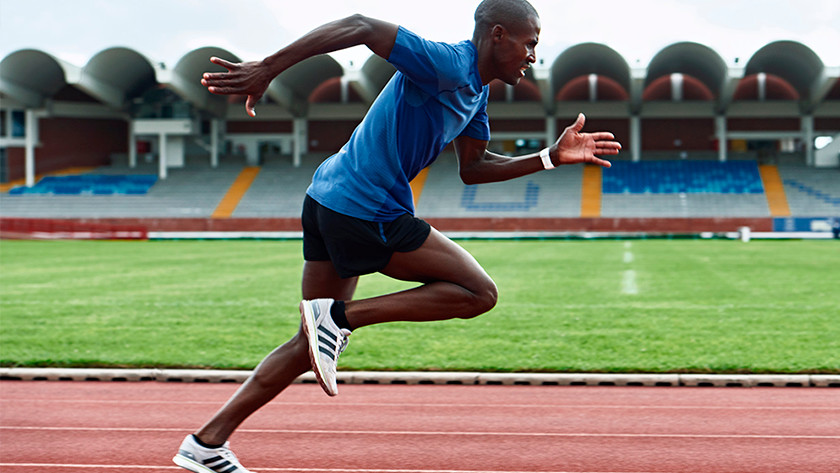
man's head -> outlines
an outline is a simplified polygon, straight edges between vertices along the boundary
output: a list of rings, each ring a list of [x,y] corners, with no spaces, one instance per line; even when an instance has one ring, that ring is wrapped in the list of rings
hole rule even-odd
[[[482,0],[475,12],[475,26],[473,41],[479,51],[479,68],[484,82],[488,83],[493,79],[499,79],[511,85],[518,84],[527,69],[536,59],[534,50],[537,44],[541,27],[539,17],[532,5],[525,0]]]

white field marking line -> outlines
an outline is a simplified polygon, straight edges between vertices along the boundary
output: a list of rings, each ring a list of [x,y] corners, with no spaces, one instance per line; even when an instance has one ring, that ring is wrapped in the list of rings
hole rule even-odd
[[[256,471],[295,472],[316,473],[534,473],[527,471],[493,470],[451,470],[429,469],[381,469],[315,468],[266,468],[252,468]],[[71,464],[26,463],[0,463],[0,467],[54,468],[102,469],[161,469],[185,471],[179,467],[174,466],[138,465]],[[618,472],[566,472],[555,471],[542,473],[620,473]],[[632,472],[636,473],[653,473],[651,472]]]
[[[528,409],[599,409],[630,410],[704,410],[711,411],[715,410],[734,411],[840,411],[840,407],[812,406],[720,406],[698,405],[617,405],[582,404],[499,404],[477,403],[397,403],[375,402],[312,402],[274,401],[264,409],[304,406],[312,406],[342,408],[349,407],[368,407],[385,408],[389,407],[412,408],[479,408],[494,409],[505,408]],[[140,404],[162,404],[183,405],[197,404],[218,405],[221,401],[189,401],[135,400],[53,399],[0,398],[0,405],[4,402],[60,403],[73,404],[85,403],[96,404],[133,405]]]
[[[310,435],[365,435],[378,436],[383,435],[392,436],[396,435],[409,436],[458,436],[467,437],[471,436],[506,437],[571,438],[671,438],[724,439],[801,439],[824,440],[840,440],[840,435],[770,435],[748,434],[652,434],[630,433],[562,433],[540,432],[494,432],[438,431],[385,431],[294,429],[252,429],[238,429],[237,432],[246,433]],[[169,428],[95,427],[42,427],[22,426],[18,427],[0,426],[0,430],[19,431],[91,431],[114,432],[184,432],[190,429]]]
[[[624,270],[623,275],[621,286],[621,293],[629,295],[634,295],[638,294],[638,288],[636,282],[636,274],[635,270]]]
[[[621,287],[621,294],[634,295],[638,294],[638,287],[636,281],[636,270],[628,269],[623,272]],[[633,243],[629,242],[624,242],[625,251],[623,257],[623,262],[626,264],[631,264],[634,260],[634,256],[630,249]]]

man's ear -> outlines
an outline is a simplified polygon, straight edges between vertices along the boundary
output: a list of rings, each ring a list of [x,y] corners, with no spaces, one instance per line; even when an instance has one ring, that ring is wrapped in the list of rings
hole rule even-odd
[[[500,24],[495,24],[491,30],[492,39],[497,42],[504,38],[507,32],[504,26]]]

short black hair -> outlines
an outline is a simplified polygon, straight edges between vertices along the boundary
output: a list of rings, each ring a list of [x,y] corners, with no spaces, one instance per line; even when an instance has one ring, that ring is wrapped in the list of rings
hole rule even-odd
[[[497,24],[501,24],[510,27],[512,22],[517,23],[521,21],[532,17],[539,18],[537,11],[527,0],[484,0],[478,5],[474,16],[476,33],[483,31]]]

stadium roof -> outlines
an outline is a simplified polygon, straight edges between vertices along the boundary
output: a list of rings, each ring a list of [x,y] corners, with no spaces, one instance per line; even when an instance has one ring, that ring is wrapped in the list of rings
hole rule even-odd
[[[827,102],[840,102],[840,67],[827,67],[814,51],[799,42],[777,41],[764,46],[743,64],[727,64],[717,52],[707,46],[691,42],[676,43],[662,49],[645,68],[634,68],[615,50],[603,44],[583,43],[568,48],[548,64],[542,62],[529,71],[523,83],[504,93],[491,94],[491,100],[513,102],[538,102],[546,114],[555,113],[558,102],[608,103],[627,115],[642,113],[648,102],[682,102],[705,103],[710,114],[724,114],[734,101],[785,101],[797,104],[798,113],[811,114]],[[45,51],[28,49],[12,52],[0,60],[0,94],[7,108],[43,108],[51,101],[60,101],[70,97],[97,102],[117,111],[129,111],[131,105],[151,89],[168,89],[200,111],[216,117],[242,117],[241,98],[214,96],[198,83],[203,72],[225,70],[208,62],[213,55],[240,62],[238,55],[219,47],[203,47],[187,52],[172,70],[134,50],[114,46],[97,53],[83,67],[69,64]],[[361,67],[341,64],[328,54],[306,60],[284,72],[271,83],[265,98],[292,117],[307,117],[312,104],[325,102],[370,104],[394,71],[394,67],[372,54]],[[496,91],[504,87],[501,83],[492,85]],[[832,105],[830,115],[840,115]]]

